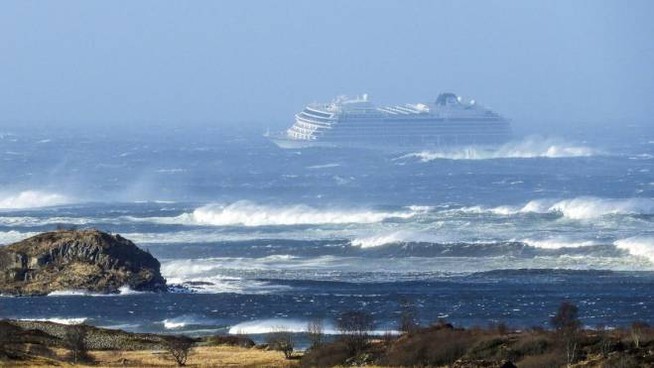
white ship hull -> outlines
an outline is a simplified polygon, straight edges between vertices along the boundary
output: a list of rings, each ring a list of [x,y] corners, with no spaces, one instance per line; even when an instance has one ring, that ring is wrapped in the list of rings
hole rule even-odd
[[[382,107],[377,107],[369,103],[367,99],[337,101],[329,105],[310,105],[296,115],[296,122],[287,131],[268,137],[281,148],[290,149],[299,149],[313,147],[340,147],[381,149],[399,151],[403,150],[444,148],[458,146],[494,146],[503,144],[512,138],[510,123],[502,117],[487,109],[471,104],[464,104],[452,94],[442,94],[433,106],[423,104]]]

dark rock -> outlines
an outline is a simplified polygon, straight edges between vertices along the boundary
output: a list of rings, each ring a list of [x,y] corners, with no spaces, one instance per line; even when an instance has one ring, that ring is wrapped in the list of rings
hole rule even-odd
[[[117,293],[121,287],[126,286],[133,290],[142,291],[167,291],[166,282],[160,273],[160,263],[150,254],[140,249],[132,242],[117,235],[108,234],[94,229],[88,230],[62,230],[40,234],[16,243],[0,248],[0,293],[15,295],[44,295],[55,291],[70,290],[82,290],[101,293]]]

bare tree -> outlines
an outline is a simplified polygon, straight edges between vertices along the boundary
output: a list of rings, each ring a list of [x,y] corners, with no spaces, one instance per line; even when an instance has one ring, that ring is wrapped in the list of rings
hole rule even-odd
[[[88,348],[86,342],[87,335],[88,333],[87,326],[83,324],[67,326],[64,338],[65,344],[69,351],[69,356],[72,362],[76,364],[81,361],[89,361],[90,357],[88,354]]]
[[[337,327],[348,347],[350,354],[355,355],[363,351],[363,349],[368,345],[368,335],[370,330],[372,330],[374,323],[372,316],[366,312],[360,311],[347,311],[340,315],[337,321]]]
[[[400,310],[399,331],[406,333],[411,333],[418,329],[419,325],[417,317],[417,311],[413,302],[407,298],[403,298],[400,302]]]
[[[269,346],[272,350],[279,351],[283,353],[286,359],[290,359],[293,355],[294,347],[294,341],[292,333],[282,326],[274,328],[272,332],[268,334],[266,340]]]
[[[638,348],[640,347],[640,343],[643,332],[645,329],[649,328],[649,325],[645,322],[640,321],[636,321],[631,324],[630,334],[634,343],[635,347]]]
[[[174,336],[166,339],[166,349],[169,354],[173,357],[178,366],[185,366],[191,349],[193,345],[193,340],[187,337],[183,336]]]
[[[324,324],[322,319],[318,318],[314,318],[308,322],[307,327],[307,334],[309,339],[311,343],[311,348],[320,347],[324,342]]]
[[[577,306],[567,301],[563,301],[560,305],[556,314],[551,320],[553,326],[559,335],[564,346],[566,354],[566,361],[569,366],[575,362],[577,353],[578,343],[578,335],[581,324],[580,320],[578,318],[578,310]]]

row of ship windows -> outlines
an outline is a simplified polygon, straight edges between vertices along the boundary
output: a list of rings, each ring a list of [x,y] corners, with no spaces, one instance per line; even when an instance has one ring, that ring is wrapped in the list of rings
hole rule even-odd
[[[312,117],[308,118],[303,113],[296,115],[296,120],[301,120],[305,122],[311,123],[323,126],[327,126],[331,125],[332,121],[327,119],[320,119]]]
[[[297,120],[293,126],[293,127],[297,126],[302,127],[306,129],[313,130],[324,130],[328,127],[312,124]]]
[[[303,113],[305,113],[309,115],[312,115],[324,118],[328,118],[332,116],[332,114],[325,113],[314,110],[313,110],[306,108],[303,111]]]

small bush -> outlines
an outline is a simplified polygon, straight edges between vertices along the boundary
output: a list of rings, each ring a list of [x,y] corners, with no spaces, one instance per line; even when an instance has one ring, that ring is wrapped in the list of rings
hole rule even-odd
[[[294,347],[294,341],[292,333],[288,331],[283,328],[279,328],[274,331],[268,334],[266,340],[269,348],[273,350],[282,352],[286,359],[290,359],[293,355]]]
[[[519,340],[514,344],[513,349],[514,352],[518,357],[534,355],[540,355],[544,354],[549,351],[552,347],[554,343],[548,338],[544,336],[536,336],[530,335]]]
[[[316,318],[308,322],[307,327],[307,336],[311,344],[310,348],[320,347],[324,342],[324,323],[322,319]]]
[[[65,344],[69,351],[68,357],[73,363],[84,362],[89,362],[93,359],[88,355],[88,350],[86,342],[87,332],[87,326],[82,324],[80,325],[74,325],[67,327],[64,339]]]
[[[192,339],[182,336],[178,337],[172,336],[166,340],[166,350],[172,357],[175,361],[178,366],[185,366],[191,349],[194,343]]]
[[[320,345],[311,349],[305,353],[301,360],[301,367],[329,367],[343,365],[351,356],[348,345],[343,341],[337,341],[333,343]]]
[[[545,354],[530,356],[525,357],[525,358],[517,363],[517,366],[521,368],[559,368],[565,366],[566,362],[564,357],[562,353],[556,351]]]
[[[465,355],[468,348],[477,342],[478,338],[466,331],[458,330],[454,330],[447,328],[433,328],[415,334],[409,339],[399,339],[395,345],[388,351],[385,363],[392,366],[439,366],[451,364]]]
[[[508,339],[500,337],[489,337],[481,340],[472,346],[467,354],[467,358],[478,360],[491,360],[496,361],[508,359],[509,355],[507,348]]]
[[[368,337],[369,331],[373,329],[374,321],[371,315],[362,311],[349,311],[341,314],[337,321],[337,327],[341,335],[341,340],[344,341],[349,350],[349,356],[355,356],[362,352],[368,345]]]

